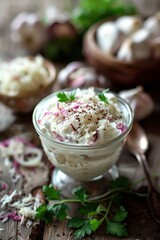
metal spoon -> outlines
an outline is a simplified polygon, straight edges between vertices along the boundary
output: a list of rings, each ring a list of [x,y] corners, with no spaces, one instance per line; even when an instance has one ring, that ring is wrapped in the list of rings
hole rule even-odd
[[[148,147],[148,140],[146,135],[144,131],[139,124],[135,123],[134,122],[132,129],[127,138],[126,144],[129,151],[136,157],[144,172],[148,185],[148,196],[147,201],[148,199],[148,205],[150,212],[155,220],[159,223],[160,223],[160,193],[158,193],[154,186],[151,178],[147,161],[144,153],[147,151]]]

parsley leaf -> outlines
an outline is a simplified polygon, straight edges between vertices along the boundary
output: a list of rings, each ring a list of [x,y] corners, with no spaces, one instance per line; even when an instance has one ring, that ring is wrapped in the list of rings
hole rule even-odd
[[[70,100],[66,94],[67,93],[62,92],[58,92],[60,93],[57,93],[57,96],[59,100],[59,102],[69,102]]]
[[[84,188],[80,187],[78,187],[74,189],[73,193],[76,197],[82,201],[85,201],[89,196]]]
[[[35,218],[46,222],[47,224],[53,222],[53,216],[62,222],[64,219],[68,219],[67,226],[74,229],[73,234],[75,240],[80,240],[87,235],[89,235],[94,232],[100,227],[102,223],[106,222],[106,233],[116,236],[120,237],[127,236],[127,232],[125,220],[126,220],[128,213],[122,205],[122,200],[121,196],[123,196],[125,192],[129,193],[133,193],[129,179],[122,176],[114,180],[110,181],[109,186],[108,195],[104,199],[98,200],[91,200],[88,194],[85,189],[80,187],[75,189],[73,198],[69,199],[63,198],[61,195],[61,191],[54,188],[53,185],[45,186],[43,187],[43,191],[46,199],[49,200],[54,201],[52,205],[52,201],[48,204],[43,204],[37,208]],[[77,213],[74,217],[69,217],[69,209],[68,203],[79,203],[80,206],[78,206]]]
[[[90,214],[95,213],[99,205],[97,204],[99,203],[93,202],[88,202],[90,203],[86,203],[84,206],[84,204],[78,208],[78,212],[82,215],[92,215]]]
[[[120,206],[118,210],[117,210],[115,215],[113,219],[113,220],[117,222],[121,222],[125,220],[128,214],[128,213],[123,206]]]
[[[95,218],[91,220],[90,223],[92,231],[94,231],[95,232],[101,224],[102,222],[102,220],[98,220]]]
[[[38,219],[44,221],[48,224],[52,222],[53,218],[53,214],[51,210],[52,209],[47,208],[49,207],[44,204],[40,206],[36,209],[36,212],[35,219]]]
[[[76,217],[71,218],[73,219],[68,220],[67,226],[73,228],[77,228],[81,227],[84,223],[84,219]]]
[[[54,188],[52,184],[48,185],[50,186],[43,186],[43,189],[42,189],[44,193],[47,200],[60,200],[60,191],[55,189]]]
[[[120,237],[129,235],[127,233],[126,227],[124,223],[119,223],[110,221],[108,222],[107,223],[106,229],[107,233]]]
[[[71,102],[72,101],[75,99],[76,94],[76,90],[74,90],[70,93],[69,97]]]
[[[54,215],[56,216],[58,220],[63,221],[67,216],[67,212],[69,208],[69,206],[63,203],[61,204],[56,204],[51,207],[52,210]]]
[[[104,93],[109,91],[109,89],[104,90],[102,93],[101,93],[98,95],[99,99],[104,102],[108,104],[109,104],[108,100]]]
[[[86,235],[90,235],[92,232],[90,221],[89,219],[83,219],[83,225],[81,227],[74,231],[74,240],[80,240]]]
[[[73,91],[69,93],[68,94],[64,92],[58,92],[57,95],[59,102],[69,102],[74,100],[75,99],[76,91]]]
[[[71,228],[75,228],[78,229],[74,231],[74,239],[77,240],[81,240],[85,235],[89,235],[91,234],[93,230],[92,229],[92,224],[90,224],[90,219],[86,219],[75,217],[73,217],[73,218],[69,220],[67,226]]]

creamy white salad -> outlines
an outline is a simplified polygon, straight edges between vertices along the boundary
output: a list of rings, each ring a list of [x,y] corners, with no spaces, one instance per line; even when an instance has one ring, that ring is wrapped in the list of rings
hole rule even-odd
[[[101,144],[116,137],[126,130],[125,118],[121,110],[118,106],[116,98],[113,94],[108,92],[107,90],[97,95],[93,87],[88,89],[80,89],[74,90],[70,92],[64,91],[57,93],[57,95],[53,96],[43,110],[41,116],[38,120],[39,127],[42,131],[42,132],[55,140],[60,141],[66,143],[70,143],[86,145]]]
[[[37,56],[33,58],[25,57],[19,57],[12,60],[8,62],[2,63],[0,65],[0,93],[9,96],[22,96],[27,94],[25,93],[28,93],[36,91],[41,88],[48,85],[48,80],[49,74],[47,69],[45,68],[44,64],[44,60],[41,56]]]
[[[128,105],[115,94],[105,90],[104,91],[91,88],[86,89],[63,90],[50,95],[39,103],[35,109],[33,115],[33,123],[39,135],[45,152],[51,163],[64,173],[79,181],[89,181],[105,174],[117,161],[121,152],[127,135],[131,126],[132,120],[132,115],[131,110]]]

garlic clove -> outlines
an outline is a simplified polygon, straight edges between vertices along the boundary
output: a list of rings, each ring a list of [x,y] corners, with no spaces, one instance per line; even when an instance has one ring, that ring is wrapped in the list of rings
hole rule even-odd
[[[154,104],[154,103],[151,97],[147,92],[146,94],[143,90],[143,87],[139,86],[133,89],[127,90],[125,90],[120,92],[119,95],[129,103],[131,107],[134,112],[135,120],[141,120],[148,116],[149,115],[153,112],[155,107]]]
[[[116,25],[119,30],[120,31],[126,35],[127,36],[131,35],[133,33],[138,30],[142,27],[142,19],[140,17],[136,16],[121,16],[123,17],[119,17],[116,21]]]
[[[65,66],[59,73],[57,78],[58,82],[61,86],[62,87],[68,87],[69,85],[69,81],[68,79],[71,73],[84,66],[85,64],[82,62],[74,61],[76,62],[72,62]]]
[[[120,60],[131,61],[147,59],[151,56],[151,50],[149,42],[150,38],[150,35],[148,31],[144,29],[141,29],[137,31],[129,37],[125,39],[120,48],[117,54],[117,58]]]
[[[11,31],[11,38],[13,42],[16,42],[21,44],[26,50],[30,52],[35,53],[42,49],[44,45],[48,40],[48,37],[46,29],[43,25],[39,20],[37,15],[35,14],[28,13],[24,12],[25,13],[21,13],[16,16],[11,23],[10,27]]]
[[[135,98],[135,104],[133,100],[132,105],[134,109],[135,115],[135,119],[137,120],[141,120],[145,118],[150,115],[153,111],[155,106],[154,107],[154,103],[150,96],[146,93],[142,92],[144,93],[139,94],[137,101]]]
[[[151,55],[151,51],[149,43],[150,37],[150,35],[148,31],[144,29],[141,29],[136,32],[131,36],[132,42],[131,49],[132,47],[133,56],[133,60],[140,60],[149,58]]]
[[[98,47],[99,45],[100,49],[107,53],[111,53],[109,54],[116,52],[120,44],[120,33],[115,23],[113,22],[105,22],[98,27],[96,35],[97,39]]]
[[[119,49],[117,53],[117,59],[127,61],[129,62],[133,60],[133,53],[131,47],[131,40],[130,38],[126,38],[123,42]]]
[[[152,16],[148,18],[145,20],[143,25],[146,30],[148,30],[152,37],[155,37],[160,36],[160,21],[158,13],[157,14],[157,15]]]
[[[140,93],[143,92],[143,87],[141,86],[137,86],[136,88],[127,90],[124,90],[119,93],[120,96],[129,102],[134,98]]]
[[[61,87],[73,87],[71,88],[80,87],[87,87],[91,86],[104,88],[107,87],[108,83],[105,77],[102,75],[96,72],[96,71],[94,68],[83,62],[72,62],[65,67],[65,68],[60,71],[57,77],[58,83],[59,83]]]

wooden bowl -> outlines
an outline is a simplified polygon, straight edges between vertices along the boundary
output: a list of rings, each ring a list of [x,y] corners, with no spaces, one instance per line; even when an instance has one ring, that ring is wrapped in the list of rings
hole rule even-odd
[[[10,96],[0,93],[0,101],[11,108],[16,112],[26,113],[32,111],[39,101],[46,96],[52,92],[52,88],[56,78],[56,69],[54,65],[50,62],[48,60],[44,60],[44,67],[47,69],[48,73],[48,84],[44,86],[40,86],[38,90],[33,91],[17,95],[18,96]],[[28,58],[34,59],[34,57],[30,57]]]
[[[101,22],[92,26],[86,33],[83,40],[83,52],[88,63],[90,64],[103,74],[116,86],[116,85],[121,88],[125,88],[134,87],[138,85],[146,86],[152,84],[152,85],[160,79],[160,59],[150,59],[138,61],[128,62],[118,60],[114,55],[110,55],[103,52],[99,47],[96,41],[96,32],[98,27],[103,23]]]

